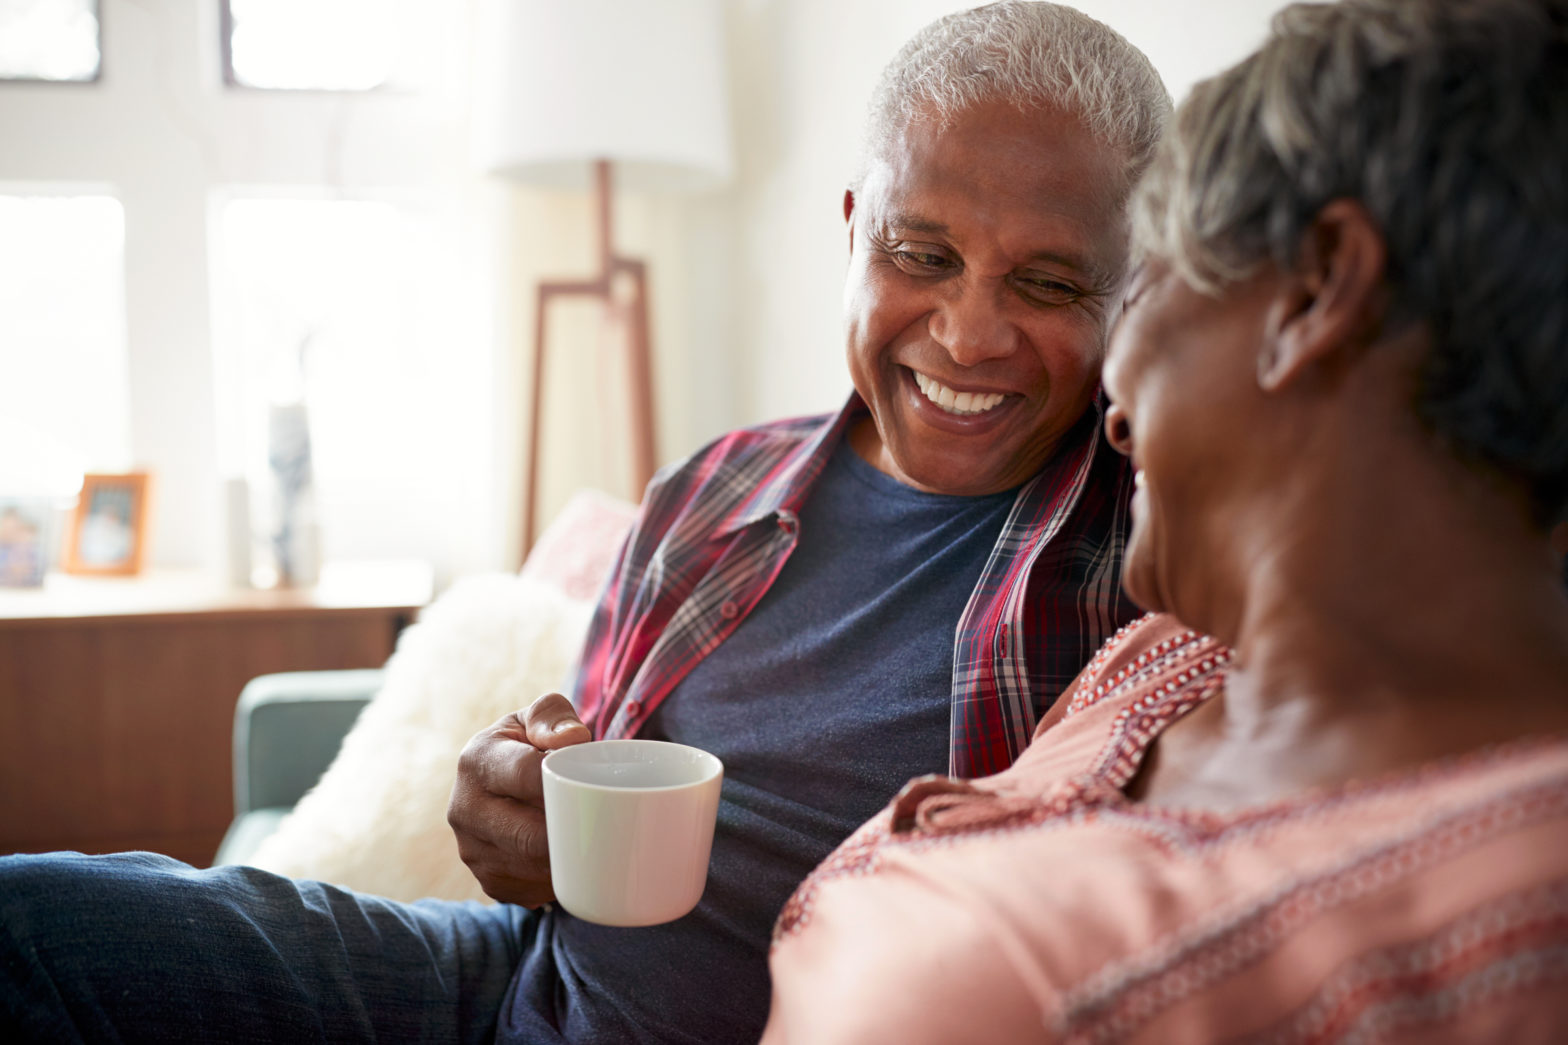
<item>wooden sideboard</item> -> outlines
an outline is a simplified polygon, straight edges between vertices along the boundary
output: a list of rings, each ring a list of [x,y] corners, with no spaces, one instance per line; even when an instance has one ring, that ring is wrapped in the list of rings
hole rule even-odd
[[[145,848],[205,867],[233,815],[231,744],[234,706],[244,684],[257,675],[280,671],[378,667],[390,656],[397,636],[432,595],[429,571],[413,568],[329,572],[315,588],[271,591],[226,589],[200,576],[170,572],[121,579],[50,576],[42,590],[0,589],[0,853],[72,849],[93,853]]]

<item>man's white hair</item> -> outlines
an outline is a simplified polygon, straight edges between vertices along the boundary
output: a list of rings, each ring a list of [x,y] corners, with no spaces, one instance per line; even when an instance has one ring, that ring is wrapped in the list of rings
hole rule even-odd
[[[853,187],[859,189],[869,167],[913,121],[933,119],[945,124],[965,109],[986,101],[1005,100],[1023,111],[1054,109],[1076,114],[1094,136],[1126,157],[1129,187],[1146,166],[1173,110],[1169,95],[1149,59],[1116,31],[1077,10],[1056,3],[1006,0],[941,17],[917,33],[886,66],[872,99]]]

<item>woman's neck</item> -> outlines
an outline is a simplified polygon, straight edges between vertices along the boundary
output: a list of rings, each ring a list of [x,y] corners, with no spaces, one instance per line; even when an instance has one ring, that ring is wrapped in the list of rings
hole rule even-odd
[[[1568,731],[1568,600],[1554,556],[1522,507],[1497,494],[1485,479],[1429,454],[1409,454],[1376,477],[1327,490],[1310,524],[1295,527],[1293,546],[1259,558],[1248,575],[1248,588],[1232,642],[1238,665],[1224,702],[1228,732],[1244,736],[1270,727],[1326,729],[1335,723],[1385,735],[1373,748],[1388,751],[1393,759],[1465,746],[1468,738],[1490,740],[1546,729]]]
[[[1233,528],[1242,591],[1232,618],[1189,622],[1214,633],[1237,654],[1223,694],[1166,731],[1134,792],[1152,801],[1223,808],[1410,767],[1527,735],[1568,733],[1568,598],[1555,557],[1521,505],[1515,505],[1486,480],[1423,447],[1420,452],[1388,452],[1294,472],[1300,479],[1259,506],[1267,518]]]

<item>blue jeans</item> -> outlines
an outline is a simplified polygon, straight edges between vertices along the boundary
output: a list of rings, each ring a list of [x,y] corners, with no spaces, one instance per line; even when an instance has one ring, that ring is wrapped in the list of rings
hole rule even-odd
[[[522,908],[431,900],[407,904],[238,866],[200,870],[150,852],[92,856],[60,853],[0,857],[0,1040],[8,1042],[488,1042],[534,919]]]

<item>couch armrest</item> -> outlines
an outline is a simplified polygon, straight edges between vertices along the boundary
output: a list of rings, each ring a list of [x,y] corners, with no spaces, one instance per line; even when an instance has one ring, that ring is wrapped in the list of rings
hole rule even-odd
[[[276,673],[255,677],[243,689],[236,708],[233,737],[235,813],[237,817],[256,810],[291,807],[320,779],[361,711],[382,684],[382,669]]]

